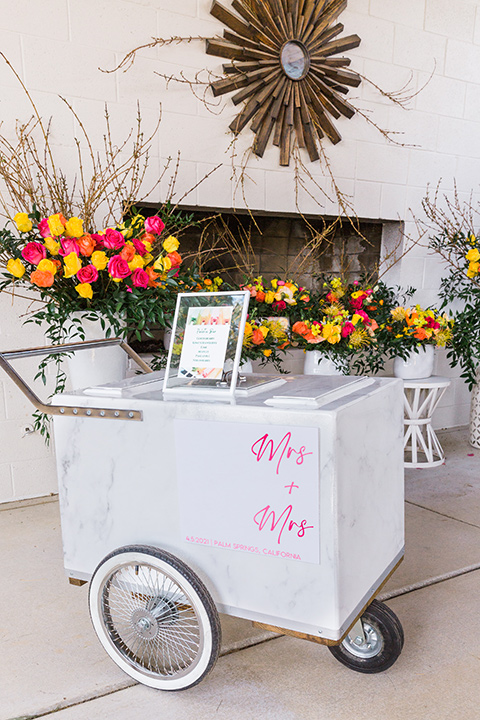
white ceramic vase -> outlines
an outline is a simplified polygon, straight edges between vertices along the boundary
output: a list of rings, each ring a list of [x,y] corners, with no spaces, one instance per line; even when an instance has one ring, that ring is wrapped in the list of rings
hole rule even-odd
[[[472,390],[470,417],[470,424],[469,428],[470,432],[470,444],[476,448],[480,448],[480,367],[476,373],[476,377],[477,381]]]
[[[343,375],[342,371],[337,368],[332,360],[324,355],[323,353],[317,350],[310,350],[305,352],[304,373],[306,375],[334,375],[339,376]]]
[[[126,375],[127,365],[127,354],[118,346],[75,351],[68,359],[67,365],[69,378],[73,389],[81,389],[87,387],[96,386],[124,379]],[[74,313],[73,317],[79,320],[84,331],[86,341],[105,339],[107,328],[112,326],[105,319],[105,329],[103,329],[99,320],[94,321],[83,318],[81,313]],[[76,324],[71,326],[66,342],[80,342],[81,338],[76,333]],[[112,327],[111,338],[115,337],[115,332]]]
[[[419,349],[418,353],[411,350],[406,360],[399,357],[394,359],[393,368],[394,376],[406,380],[420,379],[430,377],[433,372],[435,353],[435,349],[433,345],[426,345]]]

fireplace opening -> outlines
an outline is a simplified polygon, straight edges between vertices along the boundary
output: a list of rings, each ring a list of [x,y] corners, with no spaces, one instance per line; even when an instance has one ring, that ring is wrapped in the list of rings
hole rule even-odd
[[[188,222],[177,234],[180,244],[180,251],[187,267],[195,264],[202,274],[211,276],[218,274],[228,281],[239,284],[259,276],[267,280],[275,278],[292,280],[309,289],[318,289],[326,276],[339,275],[351,281],[367,276],[370,281],[375,281],[381,259],[402,243],[402,224],[377,220],[339,218],[275,213],[222,210],[185,206],[181,206],[177,209]],[[154,206],[143,205],[140,209],[146,214],[154,212]],[[142,350],[147,346],[151,349],[152,343],[142,343]]]

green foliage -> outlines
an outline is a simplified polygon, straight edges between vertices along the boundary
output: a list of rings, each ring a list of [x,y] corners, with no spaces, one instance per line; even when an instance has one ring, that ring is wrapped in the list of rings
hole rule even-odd
[[[478,271],[467,259],[467,254],[478,246],[474,233],[466,233],[460,230],[454,232],[444,229],[436,235],[430,238],[429,246],[448,262],[448,274],[442,279],[439,294],[442,299],[442,308],[453,308],[454,325],[451,342],[447,354],[452,367],[461,366],[461,377],[465,379],[470,390],[477,382],[476,372],[479,365],[480,351],[480,287]]]

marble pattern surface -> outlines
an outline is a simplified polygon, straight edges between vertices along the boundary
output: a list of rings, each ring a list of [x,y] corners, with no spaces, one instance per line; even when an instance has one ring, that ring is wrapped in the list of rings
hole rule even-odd
[[[403,392],[401,380],[377,379],[372,383],[315,410],[276,408],[265,406],[266,393],[228,403],[165,401],[156,386],[126,388],[121,397],[93,397],[74,393],[61,396],[65,405],[143,410],[144,422],[87,418],[55,417],[55,437],[59,482],[65,569],[70,576],[88,580],[98,563],[112,550],[126,545],[145,544],[162,548],[181,558],[202,578],[221,612],[336,640],[402,554],[404,542],[403,513]],[[173,427],[175,418],[224,423],[255,423],[315,427],[319,434],[319,462],[320,564],[314,564],[252,555],[232,550],[188,544],[181,539]],[[226,483],[230,469],[225,467]]]

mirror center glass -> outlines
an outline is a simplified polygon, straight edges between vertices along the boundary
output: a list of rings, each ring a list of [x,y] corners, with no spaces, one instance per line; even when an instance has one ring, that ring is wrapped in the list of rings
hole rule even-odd
[[[285,43],[281,50],[280,59],[281,65],[287,77],[293,80],[299,80],[304,78],[308,72],[310,65],[309,55],[303,44],[298,41],[293,40]]]

